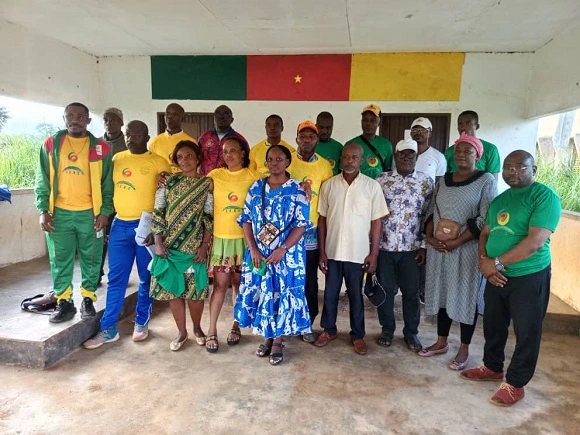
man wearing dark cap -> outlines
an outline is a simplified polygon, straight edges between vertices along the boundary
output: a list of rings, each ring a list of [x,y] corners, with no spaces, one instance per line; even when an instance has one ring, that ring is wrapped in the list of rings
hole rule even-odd
[[[360,169],[361,173],[368,176],[374,180],[378,175],[391,169],[393,150],[393,146],[389,140],[376,134],[377,130],[380,125],[381,114],[381,110],[379,106],[374,104],[369,104],[362,109],[361,116],[361,122],[362,134],[350,140],[346,143],[357,143],[363,148],[363,160]]]
[[[205,176],[214,169],[224,166],[224,161],[222,153],[222,147],[225,141],[230,137],[237,136],[245,140],[239,133],[235,132],[231,125],[234,120],[231,109],[225,105],[219,105],[214,112],[214,128],[203,133],[199,138],[199,143],[202,153],[201,170],[201,174]]]
[[[103,120],[105,129],[105,133],[101,139],[108,143],[111,146],[113,155],[119,152],[127,150],[125,139],[122,131],[123,121],[123,114],[121,110],[117,108],[113,107],[106,109],[103,115]]]

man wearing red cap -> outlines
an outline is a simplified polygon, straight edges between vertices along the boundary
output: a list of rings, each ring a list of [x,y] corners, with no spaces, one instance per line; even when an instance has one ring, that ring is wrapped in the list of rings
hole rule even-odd
[[[379,106],[374,104],[369,104],[362,109],[361,116],[361,122],[362,134],[350,140],[346,143],[357,143],[362,147],[363,153],[363,159],[360,168],[361,173],[375,179],[380,174],[391,169],[393,150],[393,146],[389,140],[381,136],[377,136],[377,129],[379,128],[381,119],[381,110]]]
[[[306,280],[305,291],[312,324],[318,313],[318,280],[317,282],[319,256],[317,230],[319,193],[323,182],[333,177],[332,169],[328,161],[315,152],[319,139],[317,126],[311,121],[307,120],[298,125],[296,141],[298,148],[294,158],[288,170],[292,177],[300,182],[309,184],[311,189],[310,219],[313,225],[311,229],[307,230],[304,235],[306,251]],[[310,343],[314,342],[316,337],[313,332],[303,334],[303,340]]]

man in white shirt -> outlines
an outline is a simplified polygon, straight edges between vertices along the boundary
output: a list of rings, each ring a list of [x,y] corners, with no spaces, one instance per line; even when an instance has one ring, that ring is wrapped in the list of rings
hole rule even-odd
[[[326,277],[323,312],[321,322],[324,331],[314,344],[321,348],[337,337],[336,322],[340,290],[344,279],[349,300],[351,336],[355,352],[362,355],[366,354],[367,348],[365,341],[364,308],[362,293],[363,276],[365,272],[374,273],[377,263],[381,233],[381,218],[389,214],[385,199],[381,187],[378,182],[359,172],[363,162],[364,150],[360,144],[352,142],[344,146],[341,155],[342,173],[331,178],[322,185],[318,206],[319,218],[318,224],[319,238],[319,267]]]
[[[416,171],[423,172],[431,177],[435,181],[445,174],[446,170],[447,164],[444,154],[429,145],[429,141],[432,131],[432,124],[428,118],[420,117],[413,121],[411,128],[411,138],[417,142],[418,147],[417,154]]]

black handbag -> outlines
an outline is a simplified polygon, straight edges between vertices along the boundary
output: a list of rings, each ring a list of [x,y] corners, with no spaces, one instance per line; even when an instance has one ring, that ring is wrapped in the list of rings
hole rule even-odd
[[[386,300],[386,292],[380,283],[375,273],[365,273],[363,280],[364,282],[364,288],[363,292],[371,303],[373,305],[377,307],[381,306]]]

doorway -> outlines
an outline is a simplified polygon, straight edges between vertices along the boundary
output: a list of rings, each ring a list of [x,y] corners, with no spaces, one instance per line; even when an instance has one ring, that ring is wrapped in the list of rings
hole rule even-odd
[[[202,133],[214,127],[214,113],[194,112],[185,112],[182,124],[182,130],[197,140]],[[157,120],[158,134],[163,133],[166,129],[166,125],[164,117],[166,112],[157,112]]]
[[[409,129],[413,121],[419,117],[427,117],[431,122],[433,127],[429,145],[443,153],[445,152],[449,145],[451,114],[447,113],[401,113],[387,114],[383,113],[381,117],[381,122],[380,135],[387,138],[395,147],[398,142],[403,139],[405,130]]]

